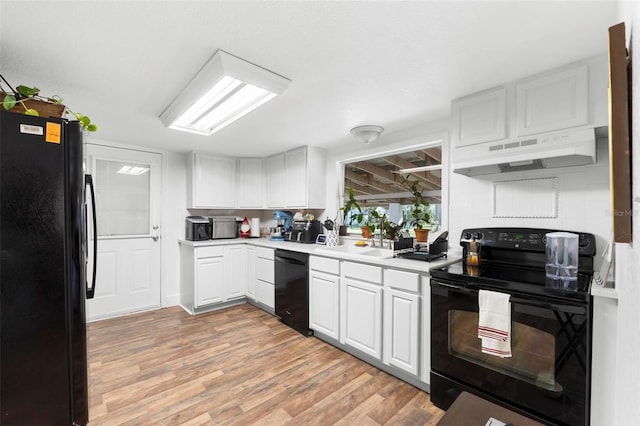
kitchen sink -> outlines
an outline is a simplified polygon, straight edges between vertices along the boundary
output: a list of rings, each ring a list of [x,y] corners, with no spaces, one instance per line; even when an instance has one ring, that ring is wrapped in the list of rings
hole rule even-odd
[[[344,254],[378,258],[393,258],[393,251],[389,249],[379,248],[366,246],[362,247],[351,244],[346,244],[346,245],[318,248],[314,251],[321,253],[332,254]]]

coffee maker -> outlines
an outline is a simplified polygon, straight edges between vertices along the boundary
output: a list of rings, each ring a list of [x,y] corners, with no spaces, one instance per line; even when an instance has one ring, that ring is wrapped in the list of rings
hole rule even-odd
[[[317,220],[313,220],[309,221],[294,221],[292,227],[285,235],[285,240],[309,244],[311,243],[315,243],[318,235],[322,233],[322,224]]]
[[[277,226],[270,228],[270,240],[279,241],[283,241],[285,238],[285,234],[289,229],[291,225],[292,213],[287,211],[275,211],[273,215],[274,219],[276,220]]]

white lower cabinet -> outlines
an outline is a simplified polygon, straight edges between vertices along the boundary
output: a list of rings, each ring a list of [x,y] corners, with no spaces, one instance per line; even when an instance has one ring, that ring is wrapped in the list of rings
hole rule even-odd
[[[206,308],[212,305],[244,298],[246,293],[246,282],[248,275],[245,264],[245,247],[242,243],[234,245],[226,245],[195,247],[187,245],[181,245],[181,289],[180,304],[188,311],[193,314],[200,308]]]
[[[401,369],[413,375],[419,375],[420,335],[421,328],[420,323],[421,300],[420,291],[420,277],[418,273],[391,269],[384,269],[384,300],[383,333],[383,362]]]
[[[383,332],[384,340],[383,363],[403,369],[412,375],[417,375],[419,370],[419,322],[420,296],[385,287],[384,304],[384,328]]]
[[[343,316],[340,322],[340,342],[353,347],[379,360],[382,359],[382,272],[380,267],[352,262],[342,262],[340,305]]]
[[[255,300],[256,272],[256,265],[255,246],[246,246],[244,255],[244,269],[246,273],[245,277],[246,291],[246,296],[251,299]]]
[[[199,257],[198,254],[199,249],[196,249],[195,271],[194,290],[195,299],[194,304],[194,309],[209,304],[222,302],[223,298],[222,285],[224,281],[224,257],[222,247],[219,255],[207,257]]]
[[[422,382],[430,384],[431,346],[431,307],[430,298],[431,294],[430,281],[430,277],[427,275],[422,275],[421,278],[422,289],[421,287],[422,299],[421,308],[420,310],[421,316],[420,320],[421,328],[420,336],[421,334],[420,351],[421,367],[420,378]]]
[[[225,301],[244,297],[246,292],[245,290],[246,272],[245,264],[244,260],[245,256],[245,249],[244,245],[230,245],[224,247],[224,267],[225,273],[223,289],[223,298]]]
[[[256,247],[255,256],[255,301],[260,303],[272,309],[275,309],[275,289],[274,284],[275,280],[274,257],[274,250],[269,248],[260,247]]]
[[[340,335],[340,291],[339,260],[335,259],[329,259],[316,256],[310,256],[309,261],[310,272],[309,273],[309,327],[313,330],[338,340]]]

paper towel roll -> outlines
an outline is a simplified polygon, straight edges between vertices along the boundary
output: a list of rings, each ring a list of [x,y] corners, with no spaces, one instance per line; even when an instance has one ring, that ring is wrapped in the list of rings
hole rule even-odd
[[[260,222],[259,218],[252,218],[251,221],[251,227],[250,236],[253,237],[260,237]]]

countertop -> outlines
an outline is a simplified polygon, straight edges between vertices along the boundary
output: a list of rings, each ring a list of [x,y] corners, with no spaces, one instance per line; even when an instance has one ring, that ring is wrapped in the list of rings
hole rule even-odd
[[[237,244],[248,244],[261,247],[266,247],[276,249],[282,249],[306,253],[312,255],[352,261],[402,269],[418,272],[427,272],[432,268],[442,266],[457,261],[461,259],[461,250],[451,249],[447,252],[447,257],[430,262],[399,258],[382,258],[374,256],[365,256],[354,253],[347,253],[341,252],[331,253],[326,251],[327,247],[323,245],[313,244],[304,244],[295,242],[281,241],[273,241],[266,238],[237,238],[235,239],[228,239],[197,241],[179,240],[179,244],[195,248],[200,247]],[[355,244],[350,239],[344,244]]]

